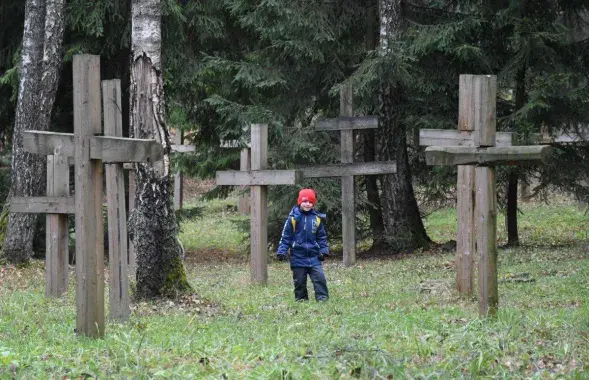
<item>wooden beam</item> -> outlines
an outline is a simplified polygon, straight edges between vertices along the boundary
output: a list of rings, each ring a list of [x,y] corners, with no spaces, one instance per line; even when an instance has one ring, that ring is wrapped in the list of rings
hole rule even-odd
[[[220,143],[220,147],[223,148],[240,148],[243,146],[248,147],[246,148],[251,148],[251,143],[249,142],[243,142],[239,140],[221,140]]]
[[[242,186],[238,198],[238,212],[242,215],[246,215],[250,214],[251,206],[249,190],[246,186]],[[240,171],[246,172],[251,170],[251,158],[250,160],[251,152],[251,148],[242,148],[240,155]]]
[[[154,140],[149,140],[129,138],[104,136],[97,136],[90,139],[91,144],[90,153],[92,159],[101,160],[105,163],[142,162],[155,162],[163,159],[163,146]]]
[[[251,220],[250,224],[251,232],[251,279],[253,283],[260,284],[267,284],[268,275],[267,271],[268,251],[267,227],[268,217],[267,192],[267,186],[256,185],[251,187]],[[267,167],[268,125],[254,124],[251,127],[251,140],[252,150],[251,165],[252,171],[264,171]]]
[[[62,155],[69,157],[74,157],[74,134],[40,131],[23,131],[23,147],[25,151],[41,155],[52,155],[56,153]]]
[[[92,136],[90,139],[90,159],[102,160],[106,163],[125,162],[141,162],[145,161],[154,162],[162,159],[163,155],[163,147],[154,140],[147,140],[118,137],[98,136]],[[55,152],[68,156],[73,156],[74,148],[74,135],[63,133],[35,131],[25,131],[23,134],[23,145],[26,151],[42,155],[49,155]]]
[[[497,260],[496,237],[497,220],[496,199],[495,168],[489,167],[476,167],[475,179],[476,183],[476,191],[475,212],[477,241],[476,246],[478,260],[479,315],[483,317],[496,314],[498,306]]]
[[[474,290],[475,237],[475,222],[474,218],[475,196],[475,166],[469,165],[458,165],[457,194],[457,242],[455,259],[456,269],[456,288],[459,293],[466,294],[471,294]]]
[[[78,334],[93,337],[100,337],[104,335],[104,243],[102,209],[103,197],[102,162],[98,160],[91,160],[90,147],[94,135],[101,132],[100,65],[100,56],[74,55],[73,62],[73,82],[75,155],[76,245],[76,272],[77,276],[76,293],[76,330]]]
[[[396,173],[397,166],[395,161],[378,161],[374,162],[362,162],[338,164],[319,165],[299,168],[302,170],[304,178],[319,178],[338,177],[364,175],[376,175]]]
[[[477,75],[473,77],[474,113],[475,146],[479,146],[483,147],[495,145],[496,135],[496,107],[497,85],[496,76],[492,75]]]
[[[50,196],[44,197],[12,197],[10,200],[10,212],[25,213],[36,213],[59,214],[74,214],[76,210],[74,197]]]
[[[355,185],[354,176],[341,176],[342,208],[342,226],[343,262],[345,266],[350,266],[356,263],[355,212]],[[352,118],[354,112],[353,103],[353,90],[351,86],[345,86],[340,88],[340,117],[338,120],[338,129],[341,129],[341,160],[342,164],[349,164],[354,162],[354,138],[353,131],[354,123],[360,120]],[[363,119],[365,121],[362,125],[374,127],[378,127],[378,122],[377,118],[372,117]]]
[[[114,321],[123,322],[128,321],[130,314],[129,297],[127,226],[127,220],[125,199],[124,170],[121,164],[105,164],[107,204],[109,258],[109,318]],[[102,87],[104,115],[104,135],[109,136],[122,137],[121,88],[120,80],[102,81]]]
[[[427,165],[485,165],[489,166],[494,165],[517,165],[526,162],[531,162],[544,163],[548,161],[552,151],[550,146],[524,146],[502,147],[476,148],[478,147],[434,147],[425,148],[426,160]]]
[[[474,147],[474,131],[444,130],[446,129],[419,129],[419,146],[465,146]],[[497,132],[495,144],[497,146],[509,146],[516,145],[515,138],[515,133],[509,132]]]
[[[69,226],[67,214],[48,214],[46,217],[46,245],[45,270],[46,286],[45,291],[46,297],[61,297],[68,289],[68,279],[69,275],[68,271],[69,251]],[[63,197],[69,200],[71,206],[75,206],[74,198],[69,196],[69,166],[66,157],[59,154],[47,156],[47,196],[56,197]]]
[[[128,172],[128,193],[129,191],[128,200],[128,208],[129,214],[130,216],[135,207],[136,184],[135,179],[135,172],[132,170]],[[128,270],[130,279],[134,281],[136,280],[136,268],[137,270],[136,253],[132,240],[128,237],[128,249],[129,253],[128,260]]]
[[[325,119],[319,119],[315,127],[315,129],[319,131],[338,130],[370,129],[378,128],[378,118],[373,116],[365,116],[353,117],[351,113],[349,116],[341,116],[337,118]]]
[[[216,185],[234,185],[245,186],[278,185],[294,185],[300,183],[303,178],[303,173],[299,170],[253,170],[249,171],[220,171],[216,172]]]

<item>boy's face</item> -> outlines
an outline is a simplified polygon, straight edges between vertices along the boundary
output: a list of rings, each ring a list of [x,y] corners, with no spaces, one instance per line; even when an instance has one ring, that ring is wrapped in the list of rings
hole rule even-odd
[[[306,212],[309,211],[313,208],[313,203],[309,201],[304,201],[300,204],[300,208],[304,211]]]

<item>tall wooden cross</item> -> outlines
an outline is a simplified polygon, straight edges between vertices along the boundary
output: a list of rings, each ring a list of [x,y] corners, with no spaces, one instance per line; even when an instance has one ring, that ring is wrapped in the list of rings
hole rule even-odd
[[[355,175],[375,175],[396,173],[396,161],[354,163],[354,130],[378,128],[378,118],[373,116],[353,117],[354,112],[353,101],[353,92],[351,87],[345,86],[340,91],[340,117],[332,119],[325,119],[319,120],[315,129],[320,131],[337,130],[341,131],[341,164],[335,165],[322,165],[304,168],[304,178],[333,177],[341,177],[342,207],[342,229],[343,251],[343,263],[347,266],[353,265],[356,261],[355,212]]]
[[[78,334],[94,337],[101,337],[104,333],[104,248],[102,205],[103,198],[102,163],[112,164],[127,162],[157,161],[163,158],[163,147],[154,140],[143,140],[118,137],[96,136],[102,134],[101,115],[100,56],[76,55],[73,60],[74,108],[74,134],[31,131],[25,131],[23,135],[23,144],[26,151],[37,154],[48,155],[58,153],[59,156],[74,158],[75,172],[75,194],[73,198],[67,195],[63,189],[57,194],[45,197],[11,198],[11,212],[19,212],[61,214],[75,213],[76,237],[76,330]],[[127,277],[121,274],[121,264],[126,258],[110,256],[110,276],[122,281]],[[113,94],[111,84],[106,84],[104,88],[106,100]],[[113,120],[113,115],[105,112],[105,120]],[[110,178],[116,183],[118,179],[114,176]],[[118,181],[123,179],[119,176]]]
[[[302,179],[302,172],[297,170],[267,170],[268,126],[260,124],[251,124],[251,171],[216,171],[216,185],[228,185],[249,186],[251,194],[251,281],[260,284],[266,284],[268,276],[267,271],[268,252],[267,225],[268,214],[267,193],[267,185],[294,185],[300,183]]]
[[[460,99],[461,115],[466,115],[460,122],[465,130],[473,129],[473,146],[447,146],[443,147],[433,146],[426,148],[426,164],[431,165],[475,165],[474,173],[468,168],[459,169],[459,181],[463,175],[462,184],[474,184],[475,191],[474,208],[474,223],[470,221],[470,213],[463,209],[473,208],[470,198],[470,186],[458,190],[458,204],[462,209],[463,215],[468,219],[463,222],[475,227],[468,232],[476,237],[475,248],[478,260],[479,316],[495,315],[498,307],[496,228],[496,205],[495,166],[504,164],[511,165],[525,162],[547,162],[551,153],[551,148],[547,146],[495,146],[497,141],[496,124],[496,99],[497,85],[495,76],[482,76],[460,75]],[[463,253],[473,248],[470,246],[463,248]],[[465,238],[462,244],[472,244]],[[467,199],[463,200],[464,195]]]

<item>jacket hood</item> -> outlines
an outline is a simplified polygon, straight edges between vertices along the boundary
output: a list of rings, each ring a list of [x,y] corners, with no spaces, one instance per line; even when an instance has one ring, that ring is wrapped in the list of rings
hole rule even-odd
[[[301,218],[299,217],[305,213],[301,210],[299,206],[294,206],[291,210],[289,214],[289,217],[293,217],[298,220]],[[313,215],[318,216],[323,219],[326,219],[326,214],[319,213],[315,208],[312,208],[308,213],[309,215]]]

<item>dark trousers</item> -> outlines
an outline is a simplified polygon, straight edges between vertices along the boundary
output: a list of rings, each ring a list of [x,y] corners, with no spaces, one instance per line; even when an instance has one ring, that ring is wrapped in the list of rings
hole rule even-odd
[[[328,290],[325,275],[321,265],[311,267],[292,267],[294,284],[295,301],[309,300],[307,289],[307,275],[309,276],[313,284],[316,301],[324,301],[328,299]]]

